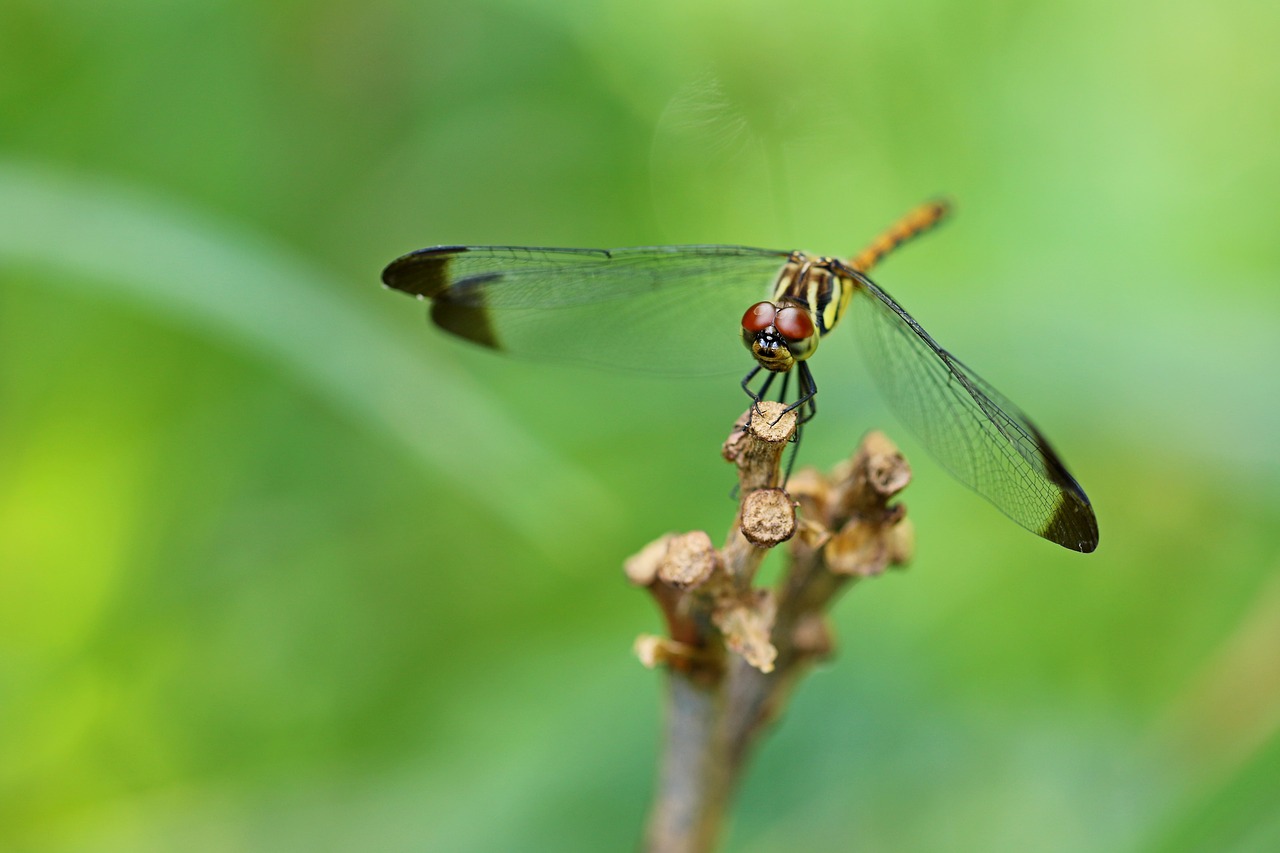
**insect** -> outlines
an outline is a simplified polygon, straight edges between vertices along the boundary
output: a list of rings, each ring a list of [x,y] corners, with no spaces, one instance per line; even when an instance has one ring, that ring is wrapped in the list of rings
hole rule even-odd
[[[602,249],[440,246],[414,251],[391,262],[381,274],[386,286],[431,302],[431,319],[444,330],[484,346],[518,355],[584,362],[627,369],[688,374],[721,372],[746,361],[732,338],[737,336],[757,362],[741,385],[757,404],[781,374],[781,399],[787,400],[791,376],[798,378],[794,408],[802,425],[816,415],[817,386],[809,364],[824,337],[848,316],[882,390],[897,415],[952,474],[1023,527],[1066,548],[1087,553],[1096,549],[1099,529],[1089,500],[1039,429],[1020,410],[938,343],[867,273],[897,246],[937,225],[949,212],[945,202],[930,202],[913,209],[851,260],[731,245],[697,245]]]

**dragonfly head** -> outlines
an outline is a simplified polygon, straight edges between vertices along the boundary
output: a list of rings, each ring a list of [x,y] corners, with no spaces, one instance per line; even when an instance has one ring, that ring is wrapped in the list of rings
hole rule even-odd
[[[816,349],[819,337],[815,324],[807,309],[799,305],[788,303],[759,302],[748,309],[742,320],[742,336],[744,344],[762,367],[775,372],[784,372],[791,369],[795,363],[807,359]]]

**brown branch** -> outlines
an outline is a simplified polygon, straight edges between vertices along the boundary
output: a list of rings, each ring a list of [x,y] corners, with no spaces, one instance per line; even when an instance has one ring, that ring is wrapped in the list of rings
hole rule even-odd
[[[796,428],[794,413],[783,413],[780,403],[760,403],[760,413],[747,412],[723,446],[724,457],[738,466],[740,504],[723,548],[715,550],[707,533],[669,534],[652,543],[626,563],[627,578],[650,591],[666,622],[667,637],[642,636],[636,643],[637,654],[647,666],[664,666],[668,674],[664,744],[645,848],[653,853],[700,853],[714,849],[732,793],[755,743],[781,711],[793,686],[810,664],[831,654],[833,645],[825,614],[839,594],[858,581],[907,562],[913,536],[902,505],[889,503],[910,481],[910,468],[892,443],[880,433],[869,433],[853,457],[827,477],[806,469],[790,479],[788,491],[779,486],[781,458]],[[789,561],[776,590],[753,587],[755,575],[768,549],[789,540]]]

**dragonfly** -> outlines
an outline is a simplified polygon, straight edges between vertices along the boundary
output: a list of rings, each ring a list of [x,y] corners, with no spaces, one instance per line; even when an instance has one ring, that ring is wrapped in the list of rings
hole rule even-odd
[[[1025,529],[1076,552],[1091,553],[1098,544],[1097,520],[1090,501],[1039,428],[1023,412],[933,338],[892,296],[868,277],[870,271],[900,245],[934,228],[949,215],[949,203],[933,200],[911,210],[850,259],[732,245],[684,245],[604,249],[437,245],[400,256],[384,269],[381,281],[390,288],[430,302],[430,319],[441,329],[487,348],[521,356],[670,374],[712,374],[744,366],[743,344],[755,361],[741,386],[757,404],[782,375],[780,400],[787,401],[793,374],[797,380],[792,408],[802,426],[816,415],[817,386],[810,365],[823,338],[847,316],[890,409],[952,475]]]

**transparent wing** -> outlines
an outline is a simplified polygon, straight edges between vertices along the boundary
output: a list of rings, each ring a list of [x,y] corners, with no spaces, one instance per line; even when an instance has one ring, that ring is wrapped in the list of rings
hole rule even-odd
[[[415,252],[393,261],[382,273],[386,286],[432,301],[432,319],[445,330],[483,345],[523,356],[663,373],[704,374],[751,368],[753,362],[740,341],[740,316],[754,302],[767,297],[790,252],[733,246],[710,245],[630,248],[609,250],[506,247],[436,247]]]
[[[1098,542],[1098,526],[1088,498],[1041,433],[1022,412],[955,357],[940,347],[898,303],[872,282],[862,278],[856,303],[851,311],[866,357],[889,403],[901,419],[951,473],[1023,527],[1065,547],[1082,552],[1093,552]]]

